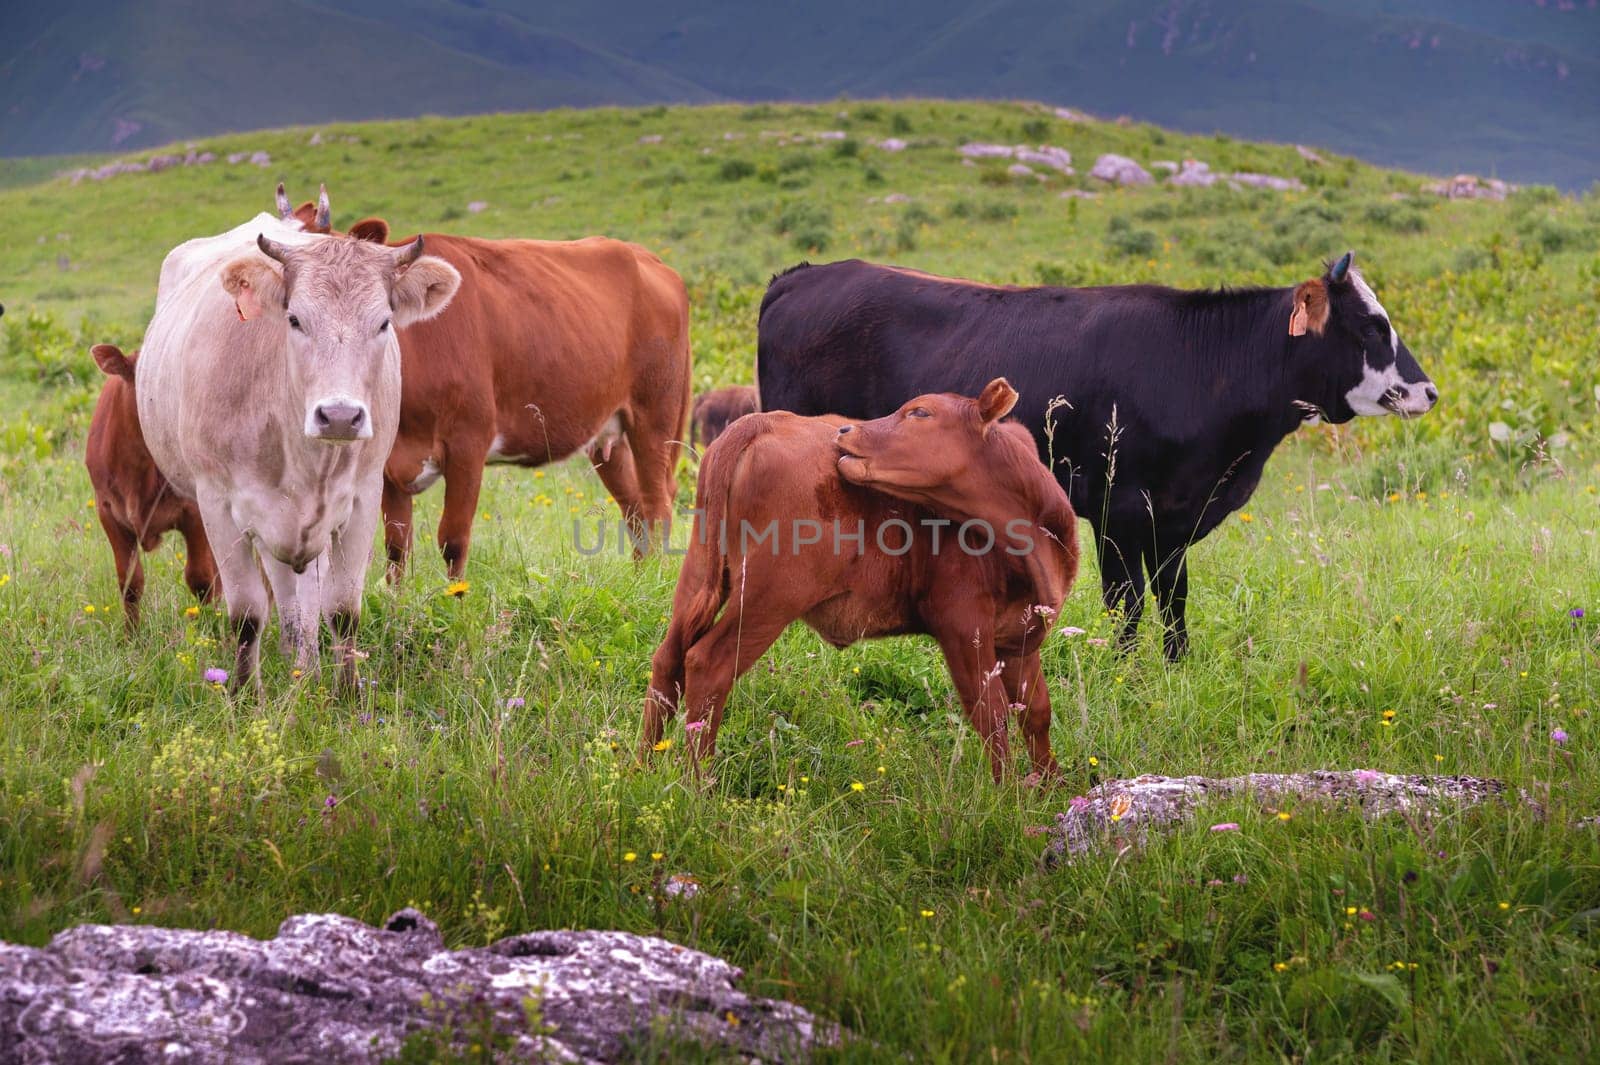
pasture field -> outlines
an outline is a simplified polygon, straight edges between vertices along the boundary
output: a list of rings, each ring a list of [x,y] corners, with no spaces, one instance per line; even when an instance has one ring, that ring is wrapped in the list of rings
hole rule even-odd
[[[136,921],[271,934],[288,913],[328,909],[372,921],[414,902],[461,945],[544,927],[617,928],[666,936],[744,965],[749,991],[795,1000],[864,1036],[829,1058],[934,1061],[1592,1060],[1600,1056],[1600,841],[1600,704],[1600,200],[1526,189],[1503,204],[1417,197],[1420,178],[1333,157],[1314,165],[1289,148],[1059,118],[1022,104],[848,102],[824,105],[617,110],[335,126],[207,139],[202,150],[271,152],[272,169],[215,164],[71,185],[59,180],[0,188],[0,889],[0,938],[36,944],[79,921]],[[797,260],[859,255],[1000,282],[1294,284],[1349,246],[1443,398],[1427,418],[1304,429],[1273,458],[1256,498],[1192,553],[1191,656],[1168,667],[1151,617],[1133,654],[1116,654],[1086,541],[1084,573],[1045,655],[1066,782],[1053,792],[993,785],[932,642],[878,640],[837,653],[797,627],[734,689],[712,784],[697,786],[681,762],[682,730],[648,768],[633,761],[649,657],[665,628],[677,558],[632,562],[615,552],[615,509],[584,464],[488,474],[464,594],[451,595],[430,539],[443,494],[421,496],[412,572],[394,588],[373,573],[360,635],[369,687],[343,700],[264,650],[265,695],[231,696],[202,677],[232,660],[218,610],[190,610],[174,538],[149,560],[144,628],[127,635],[80,455],[98,377],[87,346],[105,339],[136,347],[165,250],[268,208],[279,177],[298,201],[327,180],[338,225],[382,213],[395,229],[567,238],[601,231],[656,247],[690,284],[698,386],[751,381],[756,308],[767,275]],[[1140,848],[1046,869],[1038,829],[1099,778],[1354,768],[1499,777],[1537,799],[1419,821],[1229,802]],[[1002,162],[963,166],[955,147],[967,140],[1061,145],[1084,174],[1102,150],[1300,177],[1306,191],[1100,189],[1084,177],[1013,178]],[[664,892],[672,874],[696,878],[692,899]],[[605,520],[611,546],[592,558],[587,548]]]

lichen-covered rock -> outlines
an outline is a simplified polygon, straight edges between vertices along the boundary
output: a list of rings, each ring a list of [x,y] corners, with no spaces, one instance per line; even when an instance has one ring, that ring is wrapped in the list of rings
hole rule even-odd
[[[1096,179],[1119,185],[1149,185],[1153,180],[1149,172],[1132,159],[1112,153],[1100,155],[1090,172],[1090,176]]]
[[[1482,179],[1470,174],[1460,174],[1447,181],[1424,184],[1421,191],[1451,199],[1484,199],[1500,201],[1516,190],[1516,186],[1494,178]]]
[[[1301,180],[1273,175],[1249,172],[1236,172],[1231,175],[1231,180],[1246,187],[1265,188],[1277,191],[1303,190],[1305,186]]]
[[[617,932],[536,932],[503,939],[486,948],[448,951],[432,921],[407,908],[378,928],[338,915],[304,915],[287,918],[274,940],[260,941],[236,933],[86,924],[60,933],[42,950],[0,943],[0,1064],[182,1061],[186,1063],[368,1063],[395,1055],[407,1040],[446,1030],[481,1040],[488,1031],[515,1060],[607,1062],[630,1058],[630,1049],[661,1038],[705,1042],[733,1056],[770,1062],[805,1060],[813,1046],[837,1043],[840,1030],[790,1003],[750,997],[734,988],[741,970],[717,958],[655,938]]]
[[[1227,778],[1145,776],[1105,782],[1071,801],[1068,811],[1057,814],[1046,853],[1049,863],[1067,863],[1109,842],[1138,843],[1152,830],[1170,828],[1191,822],[1202,805],[1211,799],[1246,796],[1271,804],[1310,801],[1351,806],[1368,818],[1404,811],[1427,815],[1449,807],[1462,807],[1510,796],[1531,804],[1530,798],[1519,793],[1510,794],[1502,781],[1464,776],[1397,775],[1368,770],[1275,774],[1252,774]],[[1239,826],[1224,823],[1215,827],[1227,831]]]
[[[983,158],[1006,158],[1018,160],[1018,164],[1033,164],[1050,168],[1069,176],[1075,174],[1070,151],[1053,145],[1042,144],[1035,147],[1024,145],[1009,145],[978,142],[970,142],[962,145],[957,149],[966,161]],[[1015,164],[1011,169],[1015,172]]]

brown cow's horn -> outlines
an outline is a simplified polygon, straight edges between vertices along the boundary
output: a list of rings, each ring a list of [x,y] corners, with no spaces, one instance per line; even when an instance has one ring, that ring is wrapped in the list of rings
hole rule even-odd
[[[315,217],[315,226],[320,229],[326,229],[330,227],[331,211],[328,194],[324,183],[320,187],[317,211]]]
[[[413,242],[398,250],[394,261],[395,269],[402,269],[412,264],[423,254],[424,243],[422,235],[418,235]]]
[[[286,263],[286,257],[289,251],[287,247],[260,234],[257,240],[258,247],[267,256],[281,263]]]
[[[293,211],[286,193],[285,185],[281,182],[277,185],[276,194],[276,203],[280,219],[287,221],[293,218]]]

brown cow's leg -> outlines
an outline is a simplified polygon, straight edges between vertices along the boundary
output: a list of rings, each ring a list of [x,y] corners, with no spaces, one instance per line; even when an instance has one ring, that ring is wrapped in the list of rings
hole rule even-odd
[[[653,542],[665,543],[677,490],[676,470],[688,411],[688,393],[686,384],[680,394],[664,394],[635,400],[634,416],[625,430],[633,452],[639,487],[641,512]]]
[[[684,661],[684,702],[687,706],[685,728],[689,732],[688,749],[697,768],[714,757],[716,740],[727,698],[734,682],[758,660],[791,622],[800,616],[800,612],[771,613],[771,604],[763,604],[759,621],[730,608],[703,638],[687,649]]]
[[[129,628],[137,627],[140,620],[140,604],[144,587],[144,579],[138,542],[132,532],[121,525],[102,507],[97,508],[101,525],[112,547],[120,592],[124,606],[126,622]]]
[[[387,578],[390,583],[396,583],[403,575],[411,548],[413,523],[413,496],[403,487],[385,477],[382,498],[382,517],[387,559]]]
[[[197,510],[187,509],[180,519],[178,528],[185,541],[185,562],[184,573],[187,586],[202,603],[208,602],[221,590],[218,569]]]
[[[442,470],[445,481],[444,509],[438,531],[438,543],[451,580],[461,579],[464,572],[488,449],[487,442],[463,445],[453,440]]]
[[[1006,691],[1002,677],[1003,667],[995,657],[992,634],[986,627],[975,631],[971,629],[942,631],[936,634],[966,715],[983,742],[990,758],[992,774],[997,782],[1005,775],[1009,763],[1009,743],[1006,730],[1008,711]]]
[[[609,457],[598,451],[591,451],[590,458],[598,475],[621,511],[625,526],[634,548],[635,559],[642,556],[648,532],[644,522],[637,470],[632,449],[625,436],[615,440],[610,449]]]
[[[1022,730],[1033,769],[1046,782],[1059,776],[1059,768],[1050,745],[1051,704],[1038,653],[1034,652],[1014,663],[1008,664],[1005,673],[1007,697],[1012,706],[1019,709]]]

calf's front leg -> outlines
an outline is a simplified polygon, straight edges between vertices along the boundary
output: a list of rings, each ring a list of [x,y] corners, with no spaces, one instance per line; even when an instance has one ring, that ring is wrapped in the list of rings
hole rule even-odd
[[[1043,674],[1039,655],[1036,651],[1006,665],[1004,676],[1008,700],[1021,716],[1021,727],[1033,770],[1040,775],[1042,782],[1052,782],[1061,775],[1052,749],[1049,735],[1052,716],[1051,702]]]
[[[1008,707],[1006,688],[1002,676],[1004,665],[996,659],[991,625],[979,625],[974,627],[944,629],[935,633],[967,717],[980,737],[989,756],[992,774],[998,783],[1009,769],[1009,743],[1007,733]]]

